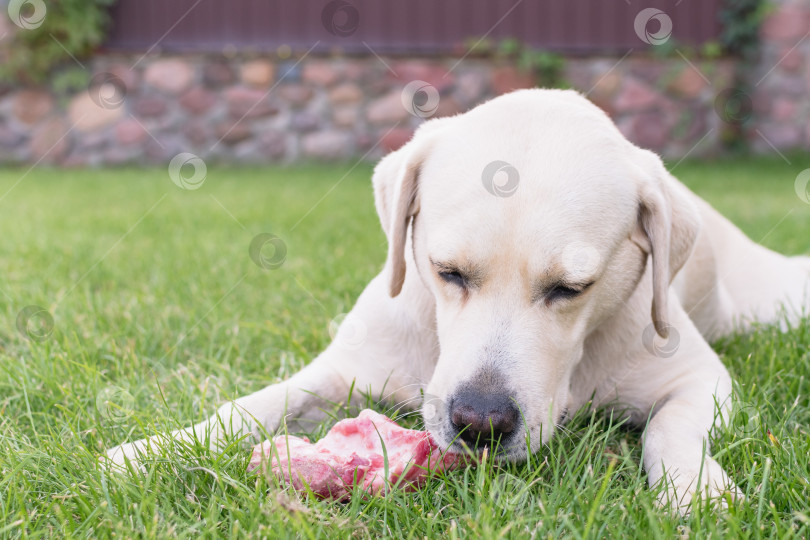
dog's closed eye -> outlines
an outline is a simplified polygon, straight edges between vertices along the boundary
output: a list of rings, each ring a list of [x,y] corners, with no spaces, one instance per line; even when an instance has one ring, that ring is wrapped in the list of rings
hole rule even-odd
[[[446,283],[455,286],[466,292],[470,288],[480,284],[478,278],[476,278],[477,272],[474,267],[461,267],[457,264],[453,262],[439,262],[430,257],[431,264],[434,266],[436,272],[440,279]]]
[[[467,288],[467,280],[460,272],[456,271],[439,271],[438,274],[443,281],[450,284],[463,288]]]
[[[560,301],[568,300],[576,297],[582,294],[586,290],[593,285],[593,282],[581,285],[570,285],[562,283],[555,284],[546,291],[544,295],[544,299],[547,305]]]

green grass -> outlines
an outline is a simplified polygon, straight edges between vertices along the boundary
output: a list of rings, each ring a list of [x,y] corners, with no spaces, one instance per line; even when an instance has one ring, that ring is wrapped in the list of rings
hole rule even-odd
[[[342,504],[297,499],[270,480],[245,474],[248,452],[235,446],[220,456],[198,448],[180,448],[153,463],[145,476],[110,477],[95,465],[98,455],[108,446],[203,419],[223,401],[288,377],[315,356],[329,341],[328,321],[351,308],[353,301],[384,261],[385,239],[377,223],[370,188],[370,166],[359,166],[330,192],[349,166],[246,169],[209,168],[207,182],[197,191],[179,191],[162,170],[67,171],[47,169],[0,171],[0,196],[24,177],[0,202],[0,537],[346,537],[525,537],[671,537],[677,535],[807,536],[810,532],[810,386],[808,380],[810,324],[784,335],[766,327],[756,334],[727,339],[715,345],[737,382],[746,413],[716,437],[715,454],[746,495],[746,501],[720,513],[701,507],[685,520],[657,508],[640,467],[640,437],[597,412],[583,411],[527,464],[493,469],[492,465],[452,472],[416,493],[400,493]],[[794,156],[790,166],[777,158],[682,163],[674,172],[760,242],[788,253],[810,253],[810,207],[797,199],[792,185],[797,173],[810,165],[808,156]],[[276,270],[260,270],[247,255],[251,238],[264,231],[280,235],[288,247],[285,263]],[[40,343],[24,339],[16,327],[17,313],[27,305],[40,305],[53,314],[53,334]]]

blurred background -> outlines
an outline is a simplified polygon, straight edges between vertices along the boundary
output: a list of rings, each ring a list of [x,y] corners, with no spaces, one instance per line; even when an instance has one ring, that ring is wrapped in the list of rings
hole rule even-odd
[[[803,0],[682,0],[597,2],[585,0],[412,0],[408,2],[369,0],[57,0],[0,0],[6,16],[0,18],[0,163],[53,164],[67,167],[130,164],[168,164],[177,154],[190,153],[209,163],[287,163],[311,160],[373,160],[403,144],[424,119],[460,113],[489,98],[514,89],[540,86],[578,89],[608,113],[627,137],[672,159],[734,152],[781,153],[810,146],[810,39],[810,2]]]

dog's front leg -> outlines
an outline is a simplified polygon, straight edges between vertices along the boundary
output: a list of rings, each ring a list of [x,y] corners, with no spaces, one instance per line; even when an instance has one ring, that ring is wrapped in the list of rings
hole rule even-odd
[[[432,299],[415,276],[408,279],[402,293],[394,299],[388,293],[388,277],[382,273],[369,284],[339,329],[333,342],[309,365],[289,379],[223,405],[208,419],[194,426],[115,447],[106,452],[108,458],[115,466],[123,466],[127,460],[138,466],[138,460],[148,449],[157,447],[167,439],[181,441],[205,440],[213,450],[219,449],[228,438],[252,435],[259,437],[263,429],[272,434],[287,419],[300,425],[303,421],[317,422],[325,417],[323,409],[331,403],[343,403],[348,398],[351,386],[376,398],[390,398],[406,405],[419,406],[420,391],[430,377],[438,350],[435,334]]]
[[[673,396],[652,418],[645,433],[644,444],[644,464],[651,487],[656,487],[663,483],[666,490],[661,495],[660,502],[686,514],[694,498],[701,496],[719,500],[722,504],[727,493],[735,500],[740,495],[735,485],[722,468],[710,455],[708,437],[709,426],[698,418],[703,412],[696,410],[695,404],[690,402],[688,396]]]
[[[648,360],[646,369],[640,370],[641,380],[646,378],[649,390],[657,380],[663,384],[658,390],[664,390],[653,406],[653,413],[645,430],[643,442],[644,452],[644,465],[651,488],[663,485],[661,502],[685,514],[694,498],[704,496],[724,502],[726,493],[737,499],[739,491],[719,464],[710,455],[709,436],[712,428],[727,419],[731,398],[731,381],[728,373],[716,355],[694,330],[694,341],[672,358]],[[692,334],[692,329],[685,333]]]
[[[329,364],[330,356],[334,361],[336,357],[327,350],[314,361],[288,380],[265,388],[222,405],[210,418],[193,426],[114,447],[107,451],[107,456],[114,465],[123,466],[128,459],[139,467],[139,459],[145,452],[155,449],[168,440],[188,442],[195,440],[207,442],[212,449],[218,450],[228,438],[250,435],[259,436],[262,427],[272,433],[281,423],[285,415],[298,420],[299,414],[308,418],[317,419],[320,406],[326,405],[326,401],[341,402],[348,396],[348,387],[345,381],[334,372]]]

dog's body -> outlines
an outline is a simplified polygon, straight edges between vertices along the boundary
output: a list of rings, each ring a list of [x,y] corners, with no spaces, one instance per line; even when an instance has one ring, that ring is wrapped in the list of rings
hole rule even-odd
[[[628,143],[603,112],[573,91],[530,90],[499,97],[463,115],[426,122],[407,145],[383,159],[374,171],[375,202],[389,242],[388,260],[382,272],[369,283],[328,348],[293,378],[225,405],[210,420],[171,435],[177,439],[208,436],[215,447],[227,436],[276,430],[283,421],[320,420],[323,401],[343,402],[352,386],[379,399],[415,406],[421,403],[426,426],[440,446],[489,444],[497,437],[505,459],[521,460],[548,441],[556,425],[588,402],[619,407],[636,423],[644,427],[644,464],[652,486],[667,477],[667,495],[681,508],[699,491],[706,489],[712,497],[736,488],[707,451],[708,433],[730,407],[731,379],[707,341],[746,327],[750,321],[779,322],[783,305],[788,320],[796,320],[808,308],[809,257],[783,257],[754,243],[668,173],[657,156]],[[107,453],[115,464],[138,459],[148,440],[118,446]],[[493,161],[509,177],[506,185],[498,185],[491,173]]]

